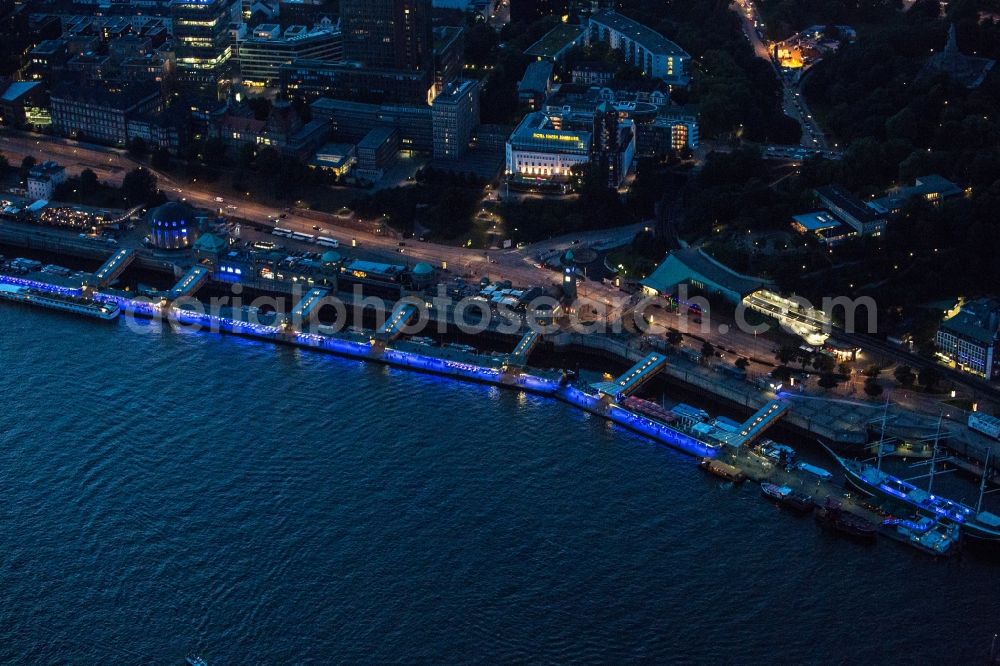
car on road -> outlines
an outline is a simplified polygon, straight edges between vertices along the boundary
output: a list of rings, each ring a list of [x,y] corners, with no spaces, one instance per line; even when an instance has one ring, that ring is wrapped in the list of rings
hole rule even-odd
[[[312,229],[316,231],[320,231],[321,230],[320,226],[316,225],[314,225],[313,224]]]
[[[279,216],[279,218],[283,219],[287,217],[287,214],[285,213],[281,213]]]

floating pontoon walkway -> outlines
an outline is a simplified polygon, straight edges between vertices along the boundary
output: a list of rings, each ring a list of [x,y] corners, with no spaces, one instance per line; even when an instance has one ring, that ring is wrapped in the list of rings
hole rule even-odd
[[[192,296],[208,279],[210,272],[206,267],[199,265],[195,265],[186,272],[185,274],[168,293],[169,300],[175,301],[181,298]]]
[[[121,275],[124,271],[135,259],[138,253],[133,249],[121,249],[113,255],[93,274],[95,282],[95,286],[103,287],[107,286]]]
[[[776,400],[771,400],[746,421],[742,425],[739,431],[732,436],[726,443],[737,448],[756,439],[779,420],[788,410],[787,405]]]
[[[593,384],[593,387],[604,395],[619,400],[635,392],[639,387],[658,373],[665,367],[667,359],[664,355],[657,353],[651,353],[637,363],[628,371],[612,382],[602,382]]]
[[[393,311],[391,315],[384,325],[379,329],[376,335],[377,339],[384,342],[392,341],[399,337],[403,329],[409,322],[413,316],[418,311],[416,305],[412,303],[400,303]]]
[[[307,321],[329,292],[327,289],[319,288],[313,288],[294,306],[291,312],[291,322],[293,326],[300,329],[303,322]]]
[[[537,345],[541,338],[541,333],[534,330],[529,330],[521,339],[509,357],[509,364],[518,367],[524,367],[527,363],[527,358]]]

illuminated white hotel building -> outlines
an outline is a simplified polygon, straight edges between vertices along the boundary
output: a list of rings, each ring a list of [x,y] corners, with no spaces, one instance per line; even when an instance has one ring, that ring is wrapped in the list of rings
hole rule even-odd
[[[592,132],[588,131],[560,128],[559,118],[552,118],[541,112],[534,112],[527,115],[512,133],[506,144],[506,174],[510,182],[533,183],[556,183],[569,181],[573,166],[590,162],[593,145]],[[622,171],[623,177],[634,156],[635,142],[632,138],[634,134],[630,130],[627,134],[630,140],[621,149],[621,164],[625,167]]]

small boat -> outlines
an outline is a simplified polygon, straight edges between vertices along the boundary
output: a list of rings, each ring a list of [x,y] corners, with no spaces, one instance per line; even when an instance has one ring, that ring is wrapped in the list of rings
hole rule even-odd
[[[832,498],[828,498],[825,504],[817,509],[815,516],[817,521],[822,525],[852,538],[869,542],[875,541],[879,525],[844,509],[841,504]]]
[[[761,483],[762,494],[766,497],[773,500],[782,506],[797,512],[803,513],[807,513],[813,510],[815,506],[815,502],[813,498],[806,494],[795,490],[788,486],[771,483]]]
[[[740,483],[745,480],[746,476],[740,469],[732,465],[719,461],[715,459],[706,457],[699,462],[699,468],[719,477],[735,483]]]
[[[937,521],[926,516],[909,519],[890,518],[884,521],[881,530],[883,535],[906,544],[932,556],[949,556],[957,553],[961,535],[960,527],[956,524]]]
[[[187,665],[192,666],[208,666],[208,662],[204,659],[200,657],[196,656],[190,656],[186,658]]]

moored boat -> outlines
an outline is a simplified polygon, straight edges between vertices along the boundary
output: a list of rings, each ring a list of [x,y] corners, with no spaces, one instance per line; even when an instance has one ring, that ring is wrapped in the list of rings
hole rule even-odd
[[[848,483],[867,495],[900,502],[921,515],[960,526],[963,535],[971,540],[1000,547],[1000,516],[987,511],[978,511],[966,505],[926,491],[887,473],[875,466],[858,461],[845,459],[831,452],[841,467]]]
[[[736,483],[740,483],[745,480],[746,476],[740,469],[734,466],[715,459],[706,457],[699,462],[699,467],[704,470],[716,476]]]
[[[906,544],[932,556],[949,556],[957,553],[961,537],[960,527],[956,524],[941,522],[922,515],[913,519],[905,519],[891,518],[884,521],[881,528],[882,534],[892,539]]]
[[[815,500],[810,496],[806,494],[795,490],[788,486],[771,483],[761,483],[762,494],[766,497],[778,503],[779,505],[800,513],[807,513],[813,510],[815,506]]]
[[[817,509],[815,516],[817,521],[822,525],[852,538],[869,542],[874,542],[878,531],[878,525],[856,514],[844,509],[840,503],[829,497],[825,504]]]
[[[46,292],[29,287],[4,284],[0,284],[0,299],[76,314],[109,321],[117,318],[120,313],[120,307],[115,303],[95,300],[81,296],[65,293]]]

